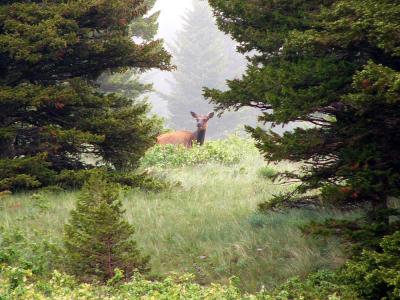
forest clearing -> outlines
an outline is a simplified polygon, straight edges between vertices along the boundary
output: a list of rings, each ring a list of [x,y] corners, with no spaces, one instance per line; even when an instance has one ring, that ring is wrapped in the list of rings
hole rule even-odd
[[[358,214],[335,212],[329,209],[318,211],[307,209],[276,213],[263,214],[257,212],[257,205],[269,199],[271,195],[290,188],[290,186],[276,184],[264,177],[262,171],[266,169],[275,171],[294,167],[287,163],[267,167],[251,142],[232,137],[226,141],[214,142],[218,144],[214,156],[204,157],[201,164],[178,167],[158,167],[156,172],[181,185],[162,192],[129,191],[124,197],[125,216],[136,228],[136,239],[140,248],[152,258],[151,263],[154,276],[164,276],[174,272],[180,274],[190,273],[195,275],[195,281],[202,284],[218,283],[227,284],[232,276],[238,277],[242,290],[249,292],[257,292],[262,286],[272,288],[284,282],[286,278],[305,275],[320,268],[335,268],[342,264],[345,257],[336,239],[322,240],[304,235],[298,227],[312,221],[322,221],[328,218],[351,218]],[[0,226],[7,232],[18,232],[24,235],[26,242],[23,248],[26,253],[21,257],[29,257],[27,249],[41,243],[55,243],[61,247],[63,228],[75,203],[78,192],[46,193],[20,194],[2,199],[2,206]],[[165,160],[151,162],[157,166],[173,161],[173,157],[165,156]],[[220,162],[212,162],[213,158],[218,159],[218,154],[227,154]],[[151,157],[145,157],[144,160],[149,166]],[[235,153],[239,148],[243,153]],[[44,252],[35,254],[45,256]],[[28,241],[35,243],[30,246]]]

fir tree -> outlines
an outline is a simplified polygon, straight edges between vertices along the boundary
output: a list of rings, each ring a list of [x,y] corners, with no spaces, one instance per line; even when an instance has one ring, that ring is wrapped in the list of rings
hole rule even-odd
[[[229,90],[225,92],[207,88],[205,95],[222,110],[232,107],[251,106],[262,110],[261,120],[281,125],[293,121],[303,121],[313,125],[280,135],[258,128],[248,128],[258,142],[258,146],[270,161],[288,160],[305,163],[305,167],[299,172],[281,174],[284,178],[301,182],[296,191],[287,195],[281,195],[264,207],[268,208],[288,200],[314,200],[316,197],[304,196],[307,191],[321,190],[322,199],[333,203],[344,202],[358,203],[369,200],[375,208],[386,206],[388,196],[400,196],[400,135],[398,130],[400,123],[400,43],[396,36],[400,36],[400,4],[395,1],[380,0],[334,1],[257,1],[236,0],[230,1],[210,0],[221,29],[230,34],[239,42],[241,52],[256,51],[256,55],[251,60],[245,75],[242,79],[229,81]]]
[[[103,94],[97,87],[96,79],[105,71],[118,72],[130,67],[144,70],[152,68],[169,69],[170,56],[162,47],[161,41],[155,40],[134,42],[131,36],[136,27],[129,25],[147,12],[144,0],[88,1],[73,0],[65,2],[55,1],[1,1],[0,6],[0,166],[7,166],[7,173],[0,169],[0,189],[28,188],[57,183],[56,175],[65,170],[80,170],[94,167],[85,157],[90,156],[117,170],[135,168],[144,151],[152,145],[159,130],[159,122],[145,116],[149,109],[146,104],[136,102],[116,94]],[[41,165],[40,174],[32,164]]]
[[[202,90],[204,86],[219,88],[225,88],[225,79],[240,76],[245,66],[246,61],[243,56],[237,53],[235,49],[235,43],[226,35],[217,28],[211,9],[206,1],[193,0],[193,9],[188,10],[183,19],[184,23],[181,31],[177,33],[177,38],[171,49],[177,69],[173,74],[173,79],[169,81],[171,88],[171,93],[162,97],[168,102],[168,108],[171,113],[169,123],[174,129],[185,129],[190,130],[195,127],[189,111],[194,111],[204,114],[213,111],[214,106],[203,99]],[[241,112],[237,114],[228,113],[221,119],[215,119],[210,125],[207,135],[214,136],[220,136],[225,132],[231,132],[239,126],[252,119],[253,114]]]
[[[105,282],[114,277],[116,269],[122,270],[124,274],[125,278],[129,279],[135,272],[139,272],[143,273],[148,271],[148,258],[140,255],[135,242],[132,237],[135,231],[133,226],[123,219],[124,212],[120,198],[120,189],[118,185],[108,183],[99,177],[92,176],[85,185],[77,202],[76,209],[71,212],[71,217],[69,224],[65,225],[65,236],[64,241],[66,249],[67,261],[70,271],[83,281],[96,281]]]
[[[106,93],[115,93],[124,96],[134,102],[144,101],[143,96],[147,93],[153,91],[152,84],[146,84],[141,82],[141,74],[143,71],[137,68],[130,68],[124,72],[111,74],[108,72],[103,73],[98,80],[100,85],[100,89]],[[131,36],[148,42],[154,39],[158,29],[158,22],[159,12],[156,12],[148,16],[142,16],[134,19],[129,26],[129,31]],[[152,9],[156,1],[154,0],[145,0],[144,3],[148,11]]]

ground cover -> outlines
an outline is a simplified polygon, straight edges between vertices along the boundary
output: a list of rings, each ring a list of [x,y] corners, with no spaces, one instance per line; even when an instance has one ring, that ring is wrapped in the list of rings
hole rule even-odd
[[[250,142],[237,138],[231,140],[211,143],[209,158],[204,157],[192,163],[167,163],[168,156],[157,156],[165,162],[143,164],[143,168],[156,175],[181,184],[160,192],[142,191],[138,189],[128,191],[123,198],[127,218],[136,228],[136,238],[142,251],[151,256],[152,274],[155,278],[174,273],[192,273],[199,284],[209,284],[213,282],[226,284],[232,276],[237,277],[239,287],[248,292],[255,292],[263,287],[272,288],[294,276],[304,276],[313,271],[323,268],[334,268],[342,264],[345,258],[338,240],[317,238],[304,235],[298,227],[312,221],[321,221],[328,218],[352,218],[354,214],[345,214],[331,210],[291,210],[284,213],[274,213],[262,214],[257,211],[257,204],[271,198],[273,194],[289,190],[294,186],[273,183],[265,174],[285,169],[298,167],[284,163],[268,166],[269,172],[264,171],[266,164]],[[73,208],[78,192],[45,193],[40,192],[33,194],[17,194],[1,199],[0,224],[4,231],[18,231],[33,243],[53,242],[56,246],[61,244],[63,227],[69,216],[69,211]],[[240,151],[239,159],[231,159],[234,154]],[[224,159],[210,159],[213,155]],[[199,156],[198,148],[193,151]],[[153,159],[156,150],[152,150]]]

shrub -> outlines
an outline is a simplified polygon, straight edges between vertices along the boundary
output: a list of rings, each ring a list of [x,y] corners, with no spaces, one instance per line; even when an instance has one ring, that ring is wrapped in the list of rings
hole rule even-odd
[[[55,267],[60,267],[60,260],[62,249],[56,244],[49,241],[43,240],[36,242],[25,236],[20,230],[5,230],[4,228],[0,228],[0,265],[8,265],[17,268],[28,269],[37,277],[46,278],[50,276]]]
[[[67,261],[71,272],[83,281],[98,281],[105,282],[114,277],[116,269],[123,270],[125,278],[130,278],[134,272],[148,272],[148,257],[141,256],[135,242],[132,237],[135,231],[133,226],[123,219],[124,212],[120,198],[121,188],[116,184],[110,184],[99,175],[90,178],[83,188],[81,195],[77,202],[76,209],[71,212],[71,217],[69,224],[65,225],[65,234],[64,241],[66,249]]]
[[[348,262],[341,271],[339,278],[343,283],[350,286],[364,299],[400,299],[400,231],[396,231],[394,234],[384,237],[380,244],[381,249],[378,251],[364,250],[360,256]]]
[[[215,141],[209,141],[202,146],[195,144],[192,148],[188,149],[182,146],[168,145],[157,145],[148,151],[141,161],[141,166],[145,168],[152,167],[158,167],[162,168],[169,167],[180,167],[190,165],[202,164],[210,162],[215,162],[225,164],[235,164],[252,154],[258,153],[252,141],[248,139],[244,139],[234,135],[230,135],[227,139]]]
[[[299,299],[310,300],[319,299],[340,300],[350,300],[359,299],[356,293],[349,287],[338,283],[336,279],[336,272],[325,270],[320,271],[312,274],[305,279],[295,278],[290,279],[284,284],[279,287],[272,292],[264,292],[264,298],[260,299],[277,300]]]
[[[130,281],[117,286],[81,284],[77,283],[74,278],[56,271],[53,274],[51,280],[32,283],[33,279],[32,273],[28,270],[18,268],[2,267],[0,270],[0,299],[7,299],[29,300],[34,299],[51,299],[55,300],[70,299],[103,299],[108,300],[131,299],[141,299],[145,300],[160,299],[169,299],[173,300],[186,299],[200,299],[221,300],[228,299],[232,300],[239,299],[255,299],[254,296],[242,294],[234,285],[221,286],[216,284],[206,287],[193,283],[193,276],[185,275],[178,277],[169,277],[162,281],[149,281],[140,276],[136,276]]]
[[[89,170],[77,170],[79,171],[66,170],[62,171],[56,178],[57,185],[65,189],[80,189],[91,176],[98,174],[108,179],[108,181],[116,183],[132,188],[140,188],[146,190],[151,190],[156,191],[168,188],[172,185],[168,181],[162,178],[152,176],[151,173],[134,171],[130,172],[122,172],[104,169],[91,169]]]
[[[257,173],[258,173],[258,176],[262,178],[269,179],[273,180],[276,176],[278,172],[276,170],[269,166],[265,166],[261,168],[260,168]]]

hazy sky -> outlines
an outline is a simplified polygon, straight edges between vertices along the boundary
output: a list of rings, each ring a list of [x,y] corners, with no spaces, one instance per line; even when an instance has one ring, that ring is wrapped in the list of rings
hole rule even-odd
[[[181,16],[185,13],[184,12],[192,7],[192,0],[158,0],[155,5],[153,11],[159,11],[161,12],[159,20],[159,32],[158,36],[165,39],[168,43],[172,39],[176,31],[179,29],[182,22]]]
[[[176,32],[181,28],[182,22],[182,17],[186,10],[190,10],[192,7],[192,0],[158,0],[150,13],[157,11],[160,11],[159,24],[159,29],[157,37],[165,40],[166,46],[173,43],[176,36]],[[147,73],[143,79],[147,82],[153,83],[155,90],[165,93],[168,93],[170,89],[166,81],[167,78],[171,79],[171,74],[167,72],[163,72],[156,70]],[[153,111],[162,116],[168,116],[167,103],[159,98],[156,94],[151,94],[150,98],[153,103]]]

